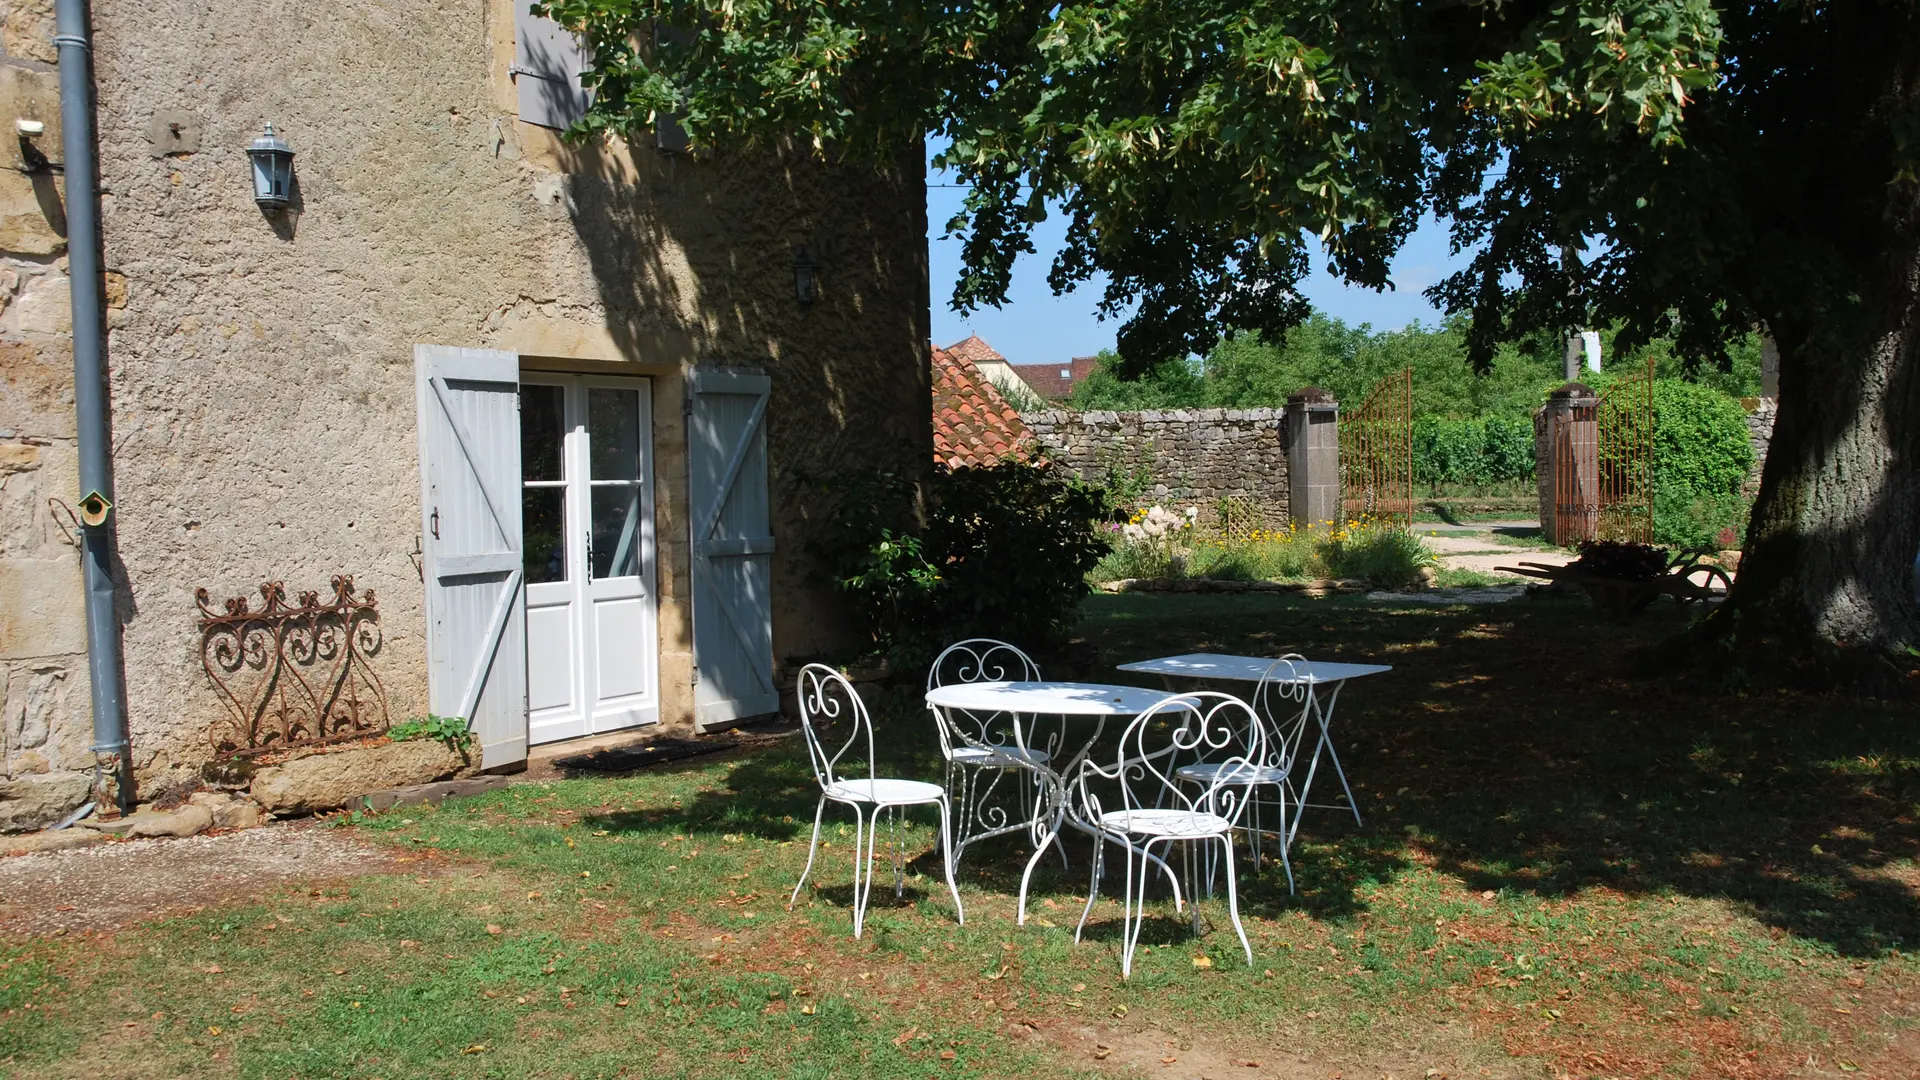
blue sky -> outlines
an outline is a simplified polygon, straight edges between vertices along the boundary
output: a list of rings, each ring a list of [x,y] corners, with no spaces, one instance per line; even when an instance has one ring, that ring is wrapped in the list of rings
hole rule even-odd
[[[1066,296],[1055,297],[1046,282],[1047,269],[1064,235],[1064,217],[1055,214],[1035,230],[1036,254],[1024,257],[1016,266],[1008,303],[1000,309],[983,309],[966,318],[950,310],[949,301],[961,260],[958,240],[942,240],[945,223],[960,209],[965,193],[941,173],[929,171],[928,202],[930,273],[933,342],[945,346],[976,333],[1015,363],[1056,363],[1073,356],[1088,355],[1112,347],[1119,320],[1100,321],[1096,309],[1103,283],[1095,281]],[[1445,228],[1429,218],[1411,238],[1393,265],[1395,290],[1383,293],[1345,286],[1328,274],[1321,259],[1302,289],[1316,309],[1351,323],[1371,323],[1377,328],[1397,328],[1415,321],[1434,323],[1440,316],[1420,292],[1466,261],[1451,255]]]

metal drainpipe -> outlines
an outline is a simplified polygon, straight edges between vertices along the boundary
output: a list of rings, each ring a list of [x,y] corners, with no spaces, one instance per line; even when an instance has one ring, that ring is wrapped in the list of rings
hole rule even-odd
[[[95,754],[117,757],[117,794],[123,812],[131,808],[133,793],[122,674],[123,662],[112,569],[114,538],[112,462],[105,355],[104,297],[89,6],[86,0],[57,0],[55,45],[58,51],[71,300],[85,606]]]

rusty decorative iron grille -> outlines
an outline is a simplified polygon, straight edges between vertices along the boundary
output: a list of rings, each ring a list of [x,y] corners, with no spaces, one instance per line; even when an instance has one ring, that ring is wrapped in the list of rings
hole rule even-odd
[[[1339,419],[1339,446],[1344,512],[1350,520],[1364,516],[1389,519],[1411,527],[1413,502],[1412,367],[1380,379],[1359,409],[1342,413]]]
[[[1652,501],[1654,486],[1652,448],[1655,425],[1653,403],[1654,364],[1649,360],[1643,373],[1615,382],[1600,395],[1596,411],[1596,446],[1598,517],[1595,534],[1599,539],[1651,543],[1653,536]]]
[[[259,588],[261,608],[253,609],[246,595],[226,599],[223,610],[214,610],[208,590],[196,589],[195,597],[201,616],[201,652],[205,671],[228,713],[209,730],[215,752],[235,757],[289,746],[342,740],[385,731],[389,723],[388,704],[383,684],[369,662],[383,647],[377,600],[371,589],[356,595],[350,575],[331,578],[332,596],[323,602],[318,591],[303,592],[290,605],[283,582],[265,582]]]

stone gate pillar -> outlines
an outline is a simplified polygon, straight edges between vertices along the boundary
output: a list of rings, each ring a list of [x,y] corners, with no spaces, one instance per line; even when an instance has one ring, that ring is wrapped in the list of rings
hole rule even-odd
[[[1340,473],[1337,402],[1323,390],[1308,386],[1290,396],[1285,409],[1284,431],[1289,472],[1289,518],[1296,524],[1315,524],[1338,519],[1342,512],[1342,485]]]
[[[1596,536],[1599,516],[1597,397],[1591,388],[1574,381],[1552,392],[1546,405],[1535,414],[1536,474],[1543,536],[1551,543],[1567,545]]]

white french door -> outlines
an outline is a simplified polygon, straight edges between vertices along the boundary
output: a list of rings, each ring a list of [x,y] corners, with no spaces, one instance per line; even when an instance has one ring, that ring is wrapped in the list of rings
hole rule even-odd
[[[650,384],[646,379],[526,373],[520,379],[520,425],[530,743],[537,744],[657,722],[659,716],[651,448]]]

